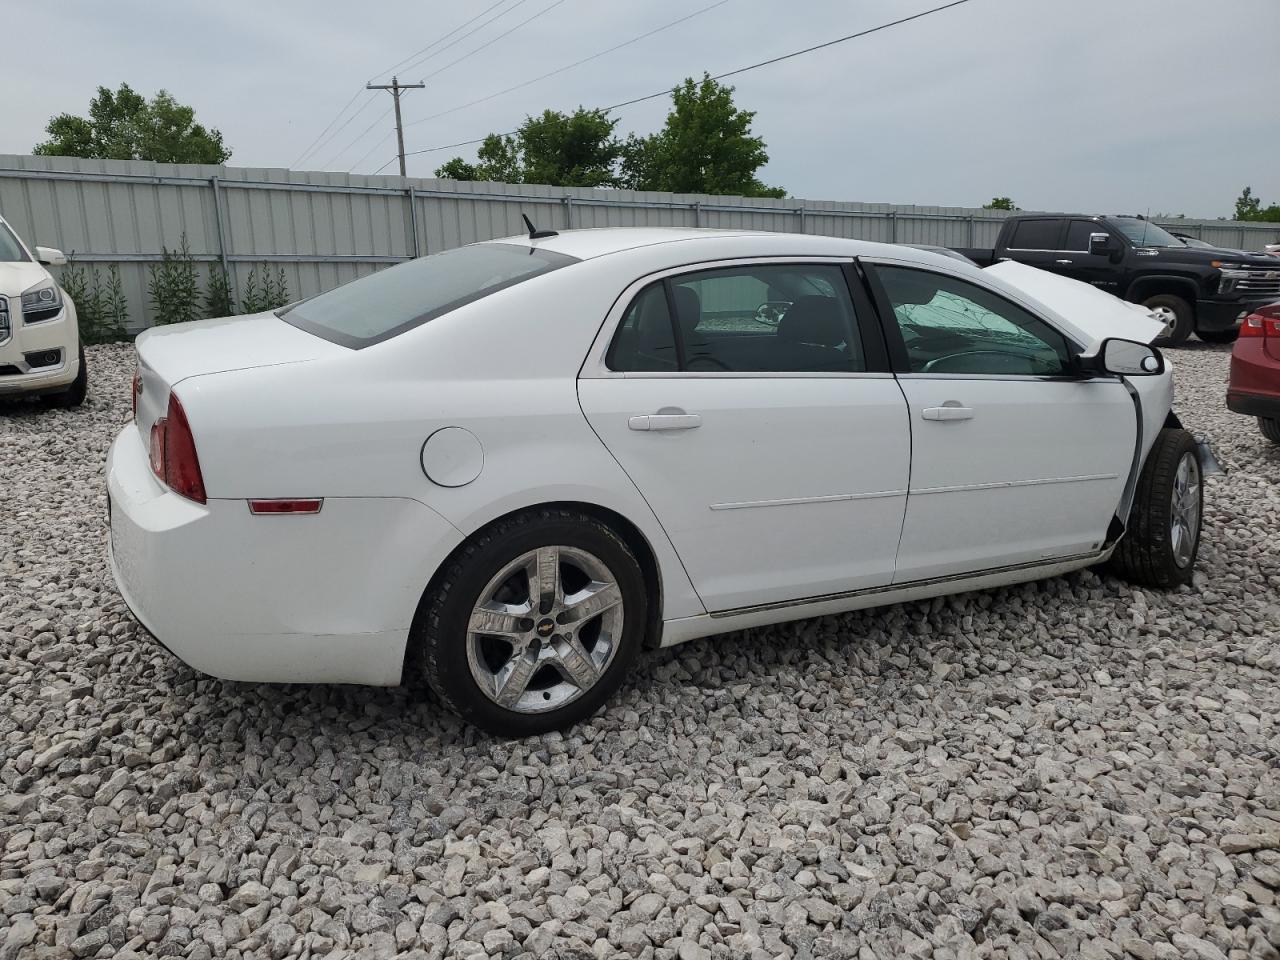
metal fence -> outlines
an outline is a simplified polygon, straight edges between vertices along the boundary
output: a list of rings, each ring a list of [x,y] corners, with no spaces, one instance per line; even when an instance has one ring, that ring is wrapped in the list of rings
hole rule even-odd
[[[309,296],[392,263],[476,241],[525,232],[520,215],[526,212],[540,227],[689,226],[785,231],[904,243],[978,247],[992,245],[1007,212],[983,209],[781,199],[763,199],[487,183],[216,166],[0,155],[0,212],[29,243],[58,247],[86,266],[118,264],[129,305],[131,331],[150,324],[149,272],[165,248],[175,249],[184,237],[197,263],[225,266],[235,291],[242,291],[252,266],[265,263],[283,271],[292,297]],[[1164,224],[1221,246],[1251,249],[1280,240],[1280,224],[1177,220]]]

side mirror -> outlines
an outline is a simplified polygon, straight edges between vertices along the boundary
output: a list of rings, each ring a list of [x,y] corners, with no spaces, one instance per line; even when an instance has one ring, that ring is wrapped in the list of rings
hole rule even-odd
[[[61,250],[55,248],[40,246],[35,246],[36,259],[42,264],[46,266],[64,266],[67,262],[67,258]]]
[[[1122,376],[1149,376],[1161,374],[1165,369],[1164,359],[1159,350],[1147,344],[1116,338],[1109,338],[1104,340],[1096,356],[1086,361],[1086,366],[1103,373]]]
[[[1095,232],[1090,234],[1089,239],[1088,251],[1090,255],[1103,256],[1109,256],[1115,248],[1110,235],[1104,232]]]

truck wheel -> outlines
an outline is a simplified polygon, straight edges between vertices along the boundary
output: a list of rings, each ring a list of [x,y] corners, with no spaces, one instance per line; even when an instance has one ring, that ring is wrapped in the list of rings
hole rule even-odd
[[[1197,331],[1197,334],[1202,341],[1213,344],[1222,344],[1233,343],[1238,337],[1238,329],[1232,329],[1227,330],[1209,331]]]
[[[1156,318],[1165,324],[1165,329],[1152,343],[1157,346],[1178,346],[1185,342],[1193,332],[1194,324],[1194,316],[1192,308],[1187,301],[1175,295],[1167,294],[1160,294],[1147,298],[1142,304],[1151,309]]]
[[[1274,443],[1280,444],[1280,419],[1259,417],[1258,422],[1259,428],[1264,437]]]
[[[1129,581],[1154,587],[1171,588],[1191,583],[1199,547],[1203,506],[1203,485],[1195,439],[1185,429],[1165,428],[1158,435],[1140,474],[1126,530],[1109,561],[1111,570]]]

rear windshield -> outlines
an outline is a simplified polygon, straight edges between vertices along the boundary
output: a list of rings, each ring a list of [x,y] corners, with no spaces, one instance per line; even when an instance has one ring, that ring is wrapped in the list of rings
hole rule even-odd
[[[330,291],[278,311],[276,315],[291,324],[323,338],[356,349],[380,342],[502,289],[578,261],[574,257],[522,245],[483,243],[459,248],[416,259],[345,284]]]

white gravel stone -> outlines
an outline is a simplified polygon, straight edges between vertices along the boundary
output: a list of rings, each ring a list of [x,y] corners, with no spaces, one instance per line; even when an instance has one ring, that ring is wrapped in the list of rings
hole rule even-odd
[[[651,957],[660,960],[1071,955],[1156,960],[1280,957],[1280,687],[1280,450],[1223,405],[1228,350],[1194,345],[1174,352],[1179,414],[1191,429],[1209,434],[1232,476],[1209,485],[1200,568],[1194,587],[1168,593],[1139,589],[1092,570],[1046,582],[749,631],[649,655],[608,710],[570,732],[510,743],[486,739],[445,713],[416,682],[404,689],[231,684],[194,674],[147,636],[130,617],[106,570],[103,456],[128,413],[131,347],[90,347],[91,400],[71,412],[0,400],[0,960],[150,955],[207,958]]]

